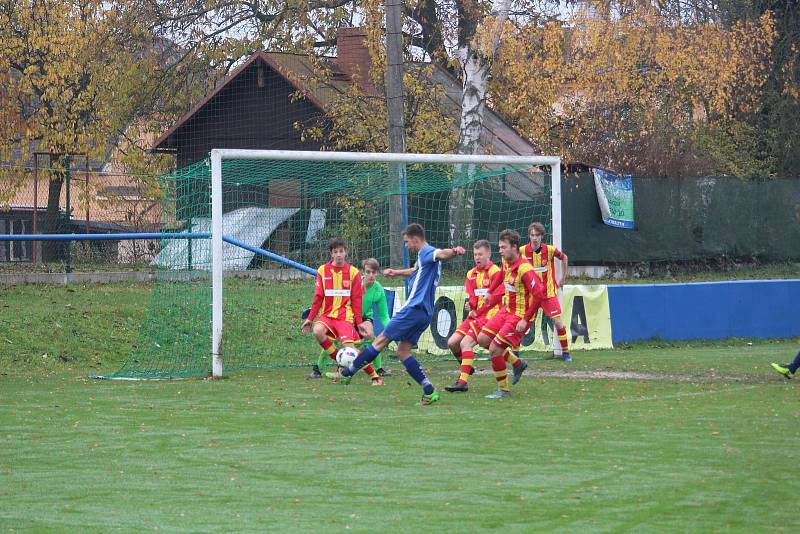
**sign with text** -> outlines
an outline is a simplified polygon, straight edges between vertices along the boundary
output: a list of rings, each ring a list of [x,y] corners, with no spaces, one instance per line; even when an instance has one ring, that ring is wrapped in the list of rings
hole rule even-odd
[[[586,349],[613,348],[607,286],[595,286],[568,285],[563,288],[561,298],[562,312],[569,334],[570,348],[575,350]],[[434,313],[430,327],[419,340],[418,350],[438,355],[450,354],[447,341],[466,316],[464,307],[467,299],[465,289],[459,286],[437,287]],[[522,351],[549,351],[557,340],[551,320],[539,310],[534,325],[523,338]],[[387,288],[395,291],[393,312],[399,310],[405,300],[404,287]],[[478,352],[487,352],[481,348]]]
[[[620,175],[598,168],[592,168],[596,192],[599,205],[602,215],[605,224],[617,228],[631,229],[635,228],[634,217],[633,184],[631,175]]]

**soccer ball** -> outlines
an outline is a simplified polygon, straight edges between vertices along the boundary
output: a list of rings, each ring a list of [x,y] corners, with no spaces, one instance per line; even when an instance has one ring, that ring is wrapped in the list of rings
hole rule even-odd
[[[336,356],[336,360],[339,365],[343,367],[349,367],[355,360],[358,355],[358,351],[352,347],[343,347],[338,351]]]

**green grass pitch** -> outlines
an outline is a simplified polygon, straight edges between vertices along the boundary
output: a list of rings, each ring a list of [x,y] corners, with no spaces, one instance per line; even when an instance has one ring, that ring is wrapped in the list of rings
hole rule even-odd
[[[795,510],[800,413],[794,384],[765,373],[765,364],[788,353],[791,343],[749,347],[633,348],[627,351],[580,354],[568,370],[578,378],[557,378],[566,366],[556,361],[535,361],[540,376],[526,376],[515,389],[514,399],[492,402],[482,397],[494,388],[490,374],[475,375],[470,393],[446,396],[438,406],[418,407],[419,388],[398,372],[384,388],[371,387],[362,379],[347,387],[305,379],[304,369],[284,369],[240,373],[221,381],[119,383],[92,381],[68,372],[33,378],[4,377],[0,410],[0,529],[52,532],[168,531],[407,532],[456,530],[465,532],[634,531],[791,531],[797,526]],[[438,385],[454,379],[453,368],[440,363],[429,370]],[[620,379],[628,372],[640,378]]]
[[[800,347],[800,339],[768,342],[744,340],[686,344],[651,343],[577,354],[572,365],[531,356],[531,372],[514,388],[514,398],[495,402],[482,398],[495,387],[487,362],[482,362],[467,394],[443,394],[440,404],[418,407],[420,391],[392,360],[386,387],[371,387],[362,375],[348,387],[305,379],[309,369],[293,368],[244,371],[218,381],[109,382],[86,379],[91,370],[112,370],[118,362],[102,359],[111,351],[125,351],[143,314],[136,287],[106,286],[97,288],[21,288],[0,290],[0,307],[31,301],[34,293],[44,301],[39,312],[32,303],[24,315],[4,307],[0,327],[0,532],[620,532],[794,532],[799,526],[796,510],[800,432],[797,384],[773,373],[768,362],[789,360]],[[456,379],[454,363],[429,364],[429,374],[439,388]],[[91,320],[103,302],[92,300],[108,291],[109,321]],[[49,310],[59,309],[61,327],[38,325]],[[88,314],[91,324],[80,329],[68,317]],[[52,332],[42,341],[19,333],[25,323],[28,332]]]

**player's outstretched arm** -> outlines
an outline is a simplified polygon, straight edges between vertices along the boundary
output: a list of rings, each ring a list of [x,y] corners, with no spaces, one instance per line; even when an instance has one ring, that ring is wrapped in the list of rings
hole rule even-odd
[[[397,269],[388,268],[383,271],[384,276],[390,277],[403,276],[410,276],[413,272],[413,268]]]
[[[439,249],[436,251],[435,258],[437,260],[441,260],[445,261],[455,257],[460,256],[465,254],[465,249],[460,246],[456,246],[451,248]]]

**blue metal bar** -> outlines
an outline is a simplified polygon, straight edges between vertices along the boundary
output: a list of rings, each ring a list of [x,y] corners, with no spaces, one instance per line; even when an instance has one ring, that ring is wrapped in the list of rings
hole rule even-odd
[[[70,241],[74,240],[91,241],[124,240],[141,239],[181,239],[204,238],[210,238],[210,233],[120,233],[116,234],[0,234],[0,241]]]
[[[317,275],[317,271],[309,267],[279,255],[258,247],[253,246],[229,236],[223,236],[223,241],[240,247],[275,261],[302,271],[313,276]]]
[[[93,241],[125,240],[140,239],[210,239],[210,233],[204,232],[196,232],[194,233],[130,233],[108,234],[0,234],[0,241],[70,241],[74,240]],[[297,269],[312,275],[316,275],[316,270],[287,258],[228,236],[223,236],[223,241],[263,256],[269,259]]]

